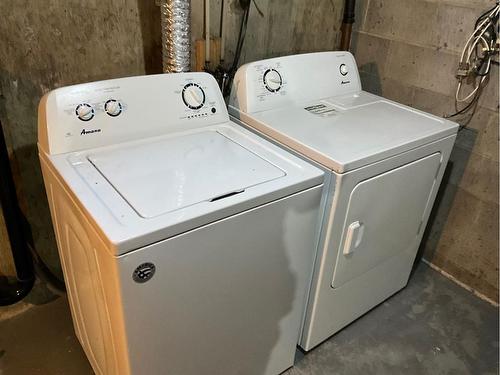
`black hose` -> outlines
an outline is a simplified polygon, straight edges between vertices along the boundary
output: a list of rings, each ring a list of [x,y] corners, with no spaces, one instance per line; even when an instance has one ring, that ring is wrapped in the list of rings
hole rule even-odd
[[[243,8],[244,12],[242,16],[238,38],[235,53],[232,64],[227,72],[223,72],[221,80],[221,90],[224,97],[226,97],[229,95],[233,79],[238,67],[239,62],[241,55],[243,45],[245,38],[249,15],[251,0],[240,0],[240,4]]]
[[[355,21],[355,0],[345,0],[344,6],[343,19],[341,27],[341,34],[339,50],[349,51],[351,40],[352,26]]]
[[[6,277],[4,283],[0,284],[0,306],[10,305],[21,300],[29,293],[33,286],[35,280],[32,260],[29,248],[23,232],[22,215],[19,207],[8,155],[5,139],[1,122],[0,123],[0,202],[9,239],[14,263],[16,269],[17,281],[13,283],[8,283]]]
[[[355,0],[346,0],[344,6],[343,21],[341,21],[345,24],[351,24],[355,22]]]
[[[231,65],[230,72],[231,72],[235,73],[238,67],[243,45],[245,38],[248,20],[249,12],[249,2],[248,5],[245,9],[242,17],[237,44],[232,66]]]

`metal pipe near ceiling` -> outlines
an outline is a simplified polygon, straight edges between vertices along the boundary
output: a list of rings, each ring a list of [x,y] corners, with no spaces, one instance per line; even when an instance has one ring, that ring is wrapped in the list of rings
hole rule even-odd
[[[355,0],[345,0],[344,7],[343,22],[342,20],[341,33],[340,50],[348,51],[350,47],[352,27],[352,25],[355,21]]]
[[[1,123],[0,124],[0,202],[4,217],[17,276],[17,281],[12,283],[8,282],[0,284],[0,306],[10,305],[19,301],[27,295],[32,288],[34,281],[33,263],[27,241],[23,233],[22,226],[22,215],[19,207],[11,170],[6,144]]]
[[[186,72],[190,71],[191,59],[191,36],[190,19],[191,7],[190,0],[161,0],[160,6],[161,12],[162,53],[163,55],[163,69],[164,73]]]

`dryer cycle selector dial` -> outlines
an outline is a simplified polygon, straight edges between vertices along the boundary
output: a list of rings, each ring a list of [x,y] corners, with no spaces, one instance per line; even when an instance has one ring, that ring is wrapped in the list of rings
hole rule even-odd
[[[267,90],[271,92],[275,92],[279,91],[282,86],[283,83],[282,78],[280,74],[277,70],[273,69],[270,69],[266,70],[263,76],[263,82]]]
[[[95,113],[95,112],[91,105],[86,103],[81,103],[76,107],[75,112],[77,117],[82,121],[89,121],[94,117]]]
[[[105,102],[104,107],[105,112],[110,116],[115,117],[121,114],[123,109],[121,104],[118,100],[112,99],[110,99]]]
[[[202,88],[198,84],[194,83],[189,83],[184,86],[182,93],[182,98],[185,105],[189,108],[195,110],[202,108],[205,102],[205,93]]]
[[[348,74],[348,69],[346,64],[341,64],[339,67],[340,73],[344,76]]]

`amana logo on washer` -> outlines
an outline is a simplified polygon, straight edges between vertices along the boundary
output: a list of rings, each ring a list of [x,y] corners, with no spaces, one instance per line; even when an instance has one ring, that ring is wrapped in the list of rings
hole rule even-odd
[[[89,130],[83,129],[82,130],[80,134],[80,135],[84,135],[96,133],[100,133],[101,131],[101,129],[93,129]]]
[[[134,271],[132,276],[134,281],[138,283],[144,283],[148,281],[154,276],[156,269],[155,265],[153,263],[148,262],[144,263],[143,263],[137,267]]]

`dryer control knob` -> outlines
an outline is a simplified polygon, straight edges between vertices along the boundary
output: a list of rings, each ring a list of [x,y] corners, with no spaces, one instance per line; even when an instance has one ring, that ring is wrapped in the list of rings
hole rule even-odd
[[[283,83],[282,78],[279,72],[275,69],[269,69],[264,72],[263,78],[263,82],[267,90],[271,92],[278,92],[282,86]]]
[[[110,99],[105,102],[104,108],[106,113],[110,116],[115,117],[121,114],[122,110],[122,106],[120,102],[114,99]]]
[[[87,121],[91,120],[94,116],[95,112],[91,105],[86,103],[81,103],[83,104],[80,104],[76,107],[75,112],[78,118],[83,121]]]

